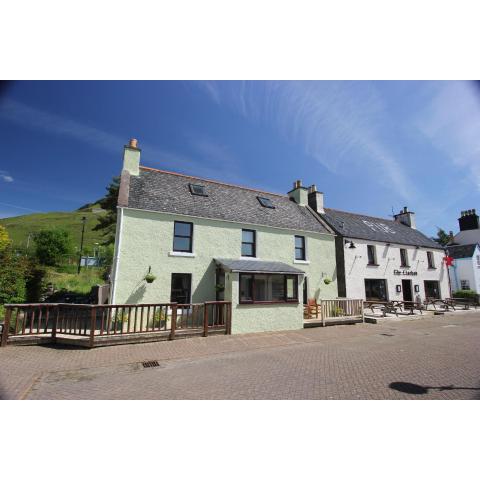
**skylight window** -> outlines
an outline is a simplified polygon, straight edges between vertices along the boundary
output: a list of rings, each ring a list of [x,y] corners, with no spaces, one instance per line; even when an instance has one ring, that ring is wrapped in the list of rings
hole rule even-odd
[[[197,184],[189,184],[189,188],[192,195],[205,196],[209,196],[206,194],[206,190],[205,186]]]
[[[272,202],[269,198],[261,197],[258,196],[257,198],[260,203],[263,207],[270,208],[274,209],[275,207]]]

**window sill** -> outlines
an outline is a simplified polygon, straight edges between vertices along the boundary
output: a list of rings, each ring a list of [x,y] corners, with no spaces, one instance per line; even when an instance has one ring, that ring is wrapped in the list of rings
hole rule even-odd
[[[376,264],[371,263],[373,264],[368,263],[370,264],[367,264],[367,267],[378,267],[381,265],[374,263]]]
[[[302,264],[309,265],[310,263],[310,261],[306,260],[300,260],[294,259],[293,263],[296,264]]]
[[[194,253],[188,252],[184,252],[170,251],[168,254],[168,256],[173,257],[196,257],[196,254]]]
[[[435,270],[438,268],[434,267],[428,267],[428,270]]]
[[[240,256],[240,259],[245,260],[261,260],[257,257],[253,256]]]

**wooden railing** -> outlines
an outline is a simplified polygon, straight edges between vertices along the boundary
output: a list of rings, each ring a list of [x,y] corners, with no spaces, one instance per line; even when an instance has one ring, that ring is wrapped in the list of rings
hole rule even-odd
[[[231,334],[231,302],[205,302],[205,303],[179,305],[175,303],[153,304],[93,305],[69,304],[11,304],[5,305],[6,312],[0,346],[5,346],[9,337],[32,336],[50,336],[53,340],[59,335],[89,337],[89,346],[94,346],[95,338],[101,337],[163,332],[173,340],[177,332],[193,332],[207,336],[210,331],[224,331]]]
[[[326,300],[320,300],[314,305],[309,304],[306,311],[308,312],[308,318],[319,318],[324,326],[327,320],[339,320],[360,319],[364,320],[363,299],[328,299]]]

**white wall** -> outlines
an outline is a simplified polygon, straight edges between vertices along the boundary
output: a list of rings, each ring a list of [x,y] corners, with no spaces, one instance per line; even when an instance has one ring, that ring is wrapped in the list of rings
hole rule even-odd
[[[412,291],[414,300],[418,294],[423,301],[425,297],[424,280],[436,280],[440,282],[440,290],[442,298],[450,297],[448,274],[443,259],[445,255],[442,250],[434,250],[421,247],[420,250],[413,246],[401,246],[397,244],[388,246],[384,243],[352,239],[357,248],[351,249],[345,244],[345,269],[347,298],[365,298],[365,278],[376,279],[386,279],[389,300],[403,300],[403,292],[396,293],[396,285],[402,285],[402,279],[410,279],[412,283]],[[367,245],[375,245],[378,266],[368,266]],[[410,268],[400,267],[400,248],[407,248]],[[435,269],[428,269],[427,251],[432,251],[434,256]],[[418,272],[416,276],[402,275],[395,275],[393,270]],[[414,290],[414,285],[419,285],[420,290],[417,294]]]
[[[449,267],[452,286],[452,291],[461,290],[461,280],[468,280],[470,285],[470,289],[474,290],[478,293],[480,293],[480,268],[477,264],[476,256],[480,254],[480,250],[477,246],[473,256],[468,258],[459,259],[455,259],[453,267]]]

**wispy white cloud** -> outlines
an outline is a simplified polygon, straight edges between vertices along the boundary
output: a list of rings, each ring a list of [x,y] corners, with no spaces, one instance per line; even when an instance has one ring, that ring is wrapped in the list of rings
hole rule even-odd
[[[480,191],[480,90],[470,82],[462,82],[442,82],[434,89],[430,99],[414,120],[417,127],[433,145],[437,150],[448,157],[452,167],[457,171],[464,172],[464,178],[469,179]]]
[[[28,211],[34,213],[43,213],[42,211],[29,208],[13,204],[8,203],[0,202],[0,205],[13,208],[13,209],[17,210],[21,210]]]
[[[242,175],[239,161],[227,146],[202,136],[194,135],[187,135],[186,150],[192,151],[191,155],[162,148],[139,139],[142,150],[142,163],[148,165],[164,169],[178,171],[183,173],[237,183],[247,183],[256,186],[261,189],[268,189],[268,186],[261,185]],[[87,125],[67,117],[42,110],[11,99],[6,99],[0,103],[0,117],[21,126],[54,135],[65,136],[103,150],[111,152],[118,152],[120,165],[120,152],[127,139],[103,130],[91,125]],[[0,179],[7,181],[14,181],[6,172],[0,172]],[[211,90],[206,82],[205,87],[215,100],[215,86],[212,82]]]
[[[24,127],[42,131],[52,134],[66,136],[108,151],[119,151],[119,147],[125,143],[125,139],[92,126],[81,123],[64,116],[59,115],[36,108],[30,106],[18,101],[10,99],[4,99],[0,104],[0,118],[17,124]]]
[[[0,170],[0,179],[4,181],[5,182],[10,183],[14,181],[13,177],[7,172],[2,170]]]
[[[228,107],[254,122],[264,123],[275,128],[290,142],[301,146],[307,154],[331,171],[341,174],[353,166],[357,166],[361,163],[366,172],[373,173],[380,183],[385,184],[385,178],[404,199],[411,199],[418,194],[412,182],[405,174],[401,160],[389,144],[382,139],[382,129],[389,114],[373,83],[358,81],[355,85],[349,82],[209,82],[200,83],[202,89],[217,103]]]

